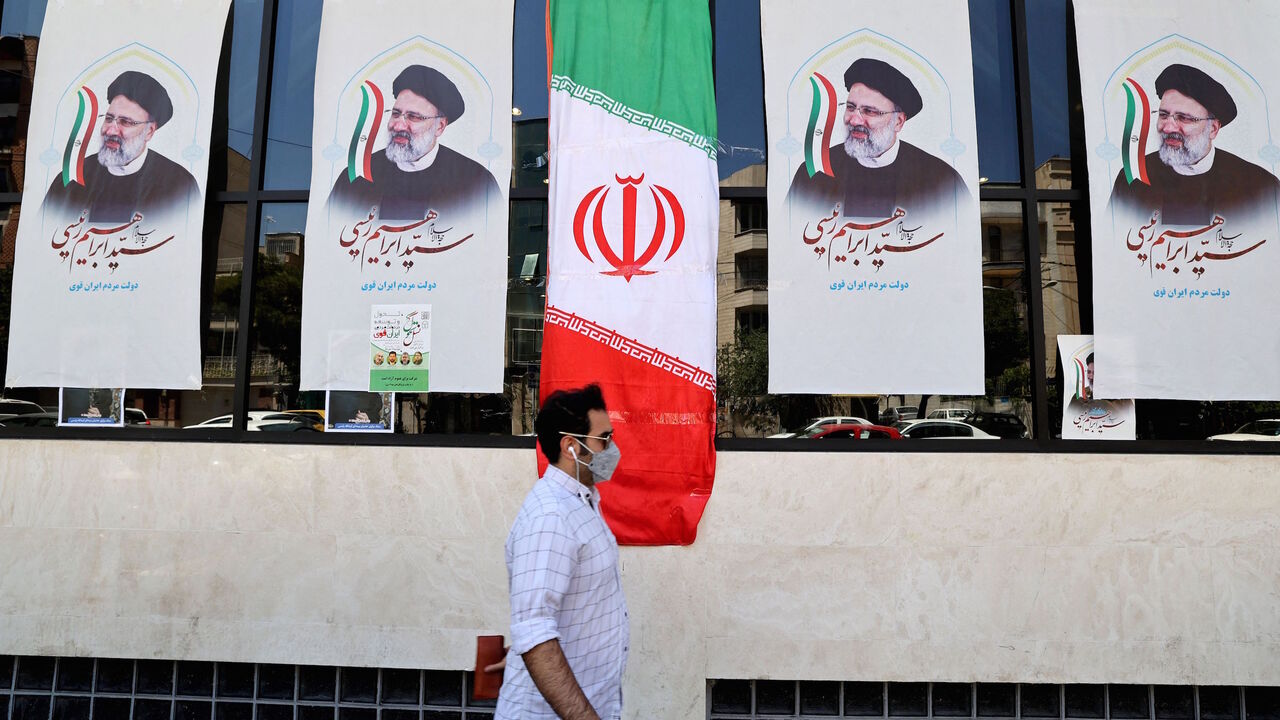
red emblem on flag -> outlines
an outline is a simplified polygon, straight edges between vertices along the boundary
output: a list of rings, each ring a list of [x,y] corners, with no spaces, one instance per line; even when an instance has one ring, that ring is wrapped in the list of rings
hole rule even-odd
[[[623,277],[628,283],[634,276],[655,274],[656,270],[646,270],[645,266],[655,259],[670,234],[670,247],[663,261],[669,260],[681,246],[685,229],[684,211],[674,193],[662,186],[653,185],[649,187],[654,203],[654,230],[647,245],[637,258],[636,238],[638,186],[644,181],[644,173],[635,178],[615,176],[616,182],[622,186],[622,242],[621,253],[616,252],[605,232],[603,210],[611,188],[603,184],[588,192],[576,209],[573,226],[574,237],[579,250],[588,261],[595,262],[588,250],[585,227],[588,215],[592,216],[591,233],[602,259],[613,268],[600,274]],[[668,212],[672,228],[668,234]]]

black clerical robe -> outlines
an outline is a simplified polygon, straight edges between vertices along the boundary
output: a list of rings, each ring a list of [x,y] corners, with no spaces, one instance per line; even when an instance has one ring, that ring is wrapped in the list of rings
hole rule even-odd
[[[61,176],[55,179],[44,198],[46,213],[52,212],[67,219],[68,223],[75,221],[83,211],[88,210],[87,220],[92,223],[119,224],[130,222],[135,212],[155,221],[176,212],[200,211],[198,188],[194,177],[181,166],[156,152],[149,150],[140,169],[130,175],[116,176],[98,162],[96,154],[86,157],[84,164],[85,184],[72,183],[64,186]]]
[[[841,204],[841,214],[848,217],[871,218],[888,218],[900,207],[910,217],[928,217],[944,210],[951,214],[957,202],[968,197],[968,191],[958,173],[947,163],[908,143],[900,141],[897,156],[891,164],[877,168],[865,167],[839,147],[831,148],[831,160],[834,177],[820,174],[810,178],[803,164],[795,174],[789,192],[793,207],[806,214],[828,214],[837,202]]]
[[[434,210],[442,223],[451,224],[457,220],[469,220],[502,199],[494,177],[480,164],[442,145],[431,165],[421,171],[404,171],[386,157],[385,150],[375,153],[371,160],[372,182],[359,177],[352,183],[344,173],[335,181],[329,200],[331,207],[343,213],[366,214],[376,205],[381,221],[416,221],[424,219],[429,211]]]
[[[1115,180],[1110,201],[1126,222],[1146,222],[1156,210],[1160,213],[1159,222],[1166,225],[1208,226],[1218,214],[1228,223],[1249,222],[1265,211],[1274,218],[1280,182],[1275,176],[1261,167],[1223,150],[1217,148],[1210,170],[1198,175],[1186,176],[1177,173],[1159,159],[1158,153],[1150,153],[1146,159],[1149,185],[1140,182],[1128,183],[1122,171]]]

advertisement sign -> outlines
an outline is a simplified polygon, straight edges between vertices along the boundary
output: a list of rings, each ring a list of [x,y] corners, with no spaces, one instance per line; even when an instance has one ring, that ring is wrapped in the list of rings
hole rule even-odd
[[[1133,440],[1136,436],[1136,420],[1134,400],[1113,400],[1099,399],[1095,392],[1095,341],[1093,335],[1058,335],[1058,347],[1063,366],[1062,439],[1082,439]]]
[[[15,254],[6,385],[11,386],[59,386],[197,389],[201,387],[199,296],[203,222],[216,73],[229,1],[136,0],[123,13],[120,6],[87,0],[55,0],[49,3],[40,40],[31,104],[24,191]]]
[[[59,401],[58,426],[124,427],[124,412],[122,402],[124,395],[124,388],[65,388],[59,388]]]
[[[373,305],[372,310],[370,337],[370,377],[369,390],[374,391],[425,392],[429,390],[431,305]]]
[[[389,392],[330,391],[325,393],[325,431],[330,432],[359,432],[390,433],[394,432],[395,417],[394,394]]]
[[[767,183],[769,215],[769,392],[774,393],[936,393],[978,395],[984,393],[982,267],[975,114],[967,4],[940,0],[858,6],[856,13],[839,0],[761,0],[761,18],[769,156]]]
[[[324,2],[316,70],[311,199],[306,228],[303,296],[301,389],[366,390],[370,388],[369,322],[374,305],[431,305],[433,350],[420,370],[430,373],[432,391],[501,392],[503,375],[511,126],[512,0],[484,0],[463,5],[434,5],[425,13],[420,3],[401,0],[371,4],[346,0]]]
[[[1075,6],[1087,146],[1093,247],[1094,329],[1100,362],[1096,393],[1099,398],[1152,398],[1210,400],[1280,400],[1280,367],[1275,362],[1280,342],[1280,326],[1270,320],[1280,302],[1280,287],[1269,271],[1280,259],[1280,149],[1274,139],[1280,126],[1272,100],[1280,99],[1280,56],[1271,30],[1280,24],[1280,5],[1239,0],[1215,4],[1212,13],[1196,2],[1136,0],[1119,4],[1097,0],[1076,0]]]

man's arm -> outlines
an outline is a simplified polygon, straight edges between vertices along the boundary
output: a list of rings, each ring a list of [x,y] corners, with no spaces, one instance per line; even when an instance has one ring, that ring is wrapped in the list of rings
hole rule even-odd
[[[575,678],[557,639],[551,639],[538,644],[522,655],[526,667],[537,688],[558,716],[566,720],[599,720],[599,716],[591,705]]]

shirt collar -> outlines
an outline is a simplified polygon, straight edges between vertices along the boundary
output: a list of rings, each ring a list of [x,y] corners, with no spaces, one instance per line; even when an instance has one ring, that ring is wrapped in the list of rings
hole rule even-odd
[[[543,478],[551,481],[577,496],[587,505],[594,508],[598,507],[599,493],[597,489],[593,487],[589,488],[557,467],[549,464]]]
[[[1212,166],[1216,153],[1216,148],[1211,145],[1209,150],[1201,160],[1193,164],[1184,166],[1180,165],[1171,167],[1175,173],[1186,176],[1191,176],[1200,175],[1210,170]]]
[[[892,164],[896,159],[899,148],[899,142],[896,137],[894,142],[885,152],[878,156],[873,158],[856,158],[857,162],[864,167],[873,168],[881,168]]]
[[[424,170],[432,165],[438,153],[440,146],[438,140],[429,152],[416,160],[411,162],[397,162],[396,164],[399,169],[406,172],[415,172]]]
[[[132,161],[122,166],[109,166],[105,169],[112,175],[117,176],[125,176],[133,174],[140,170],[147,156],[149,149],[144,147],[142,152]]]

